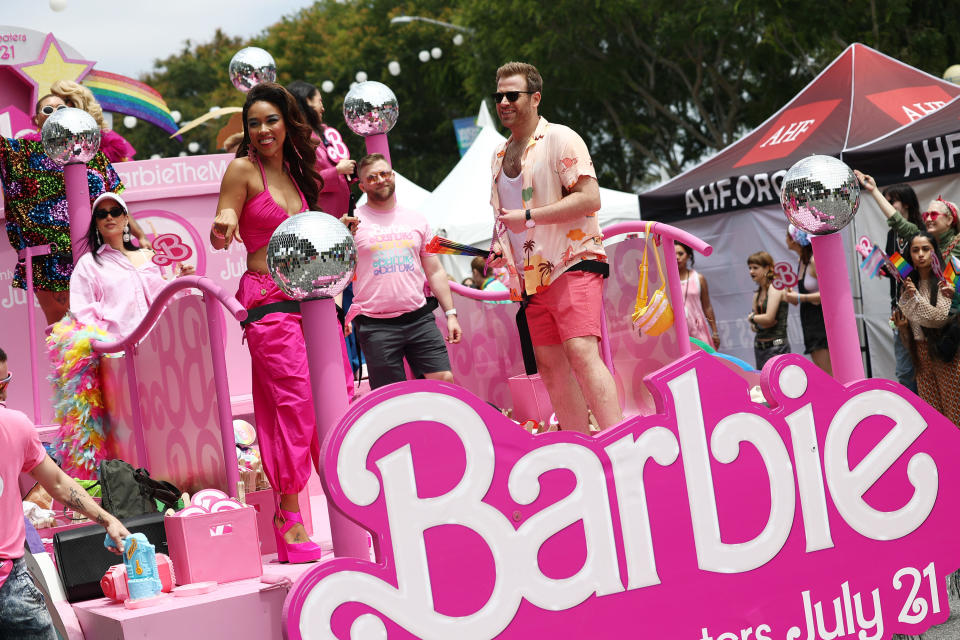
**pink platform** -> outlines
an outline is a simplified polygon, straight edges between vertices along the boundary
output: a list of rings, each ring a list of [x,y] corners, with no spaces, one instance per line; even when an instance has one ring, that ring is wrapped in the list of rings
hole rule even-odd
[[[271,551],[262,557],[262,577],[247,579],[221,584],[211,593],[177,598],[170,597],[155,606],[131,610],[104,597],[72,605],[80,630],[70,635],[70,640],[91,640],[103,638],[193,638],[241,640],[279,640],[283,639],[281,619],[283,604],[291,584],[315,564],[277,564],[274,543]],[[308,501],[302,501],[315,516],[312,523],[313,537],[329,555],[320,564],[333,559],[331,537],[326,515],[327,509],[324,495],[314,493]],[[314,473],[309,486],[316,492],[321,486]],[[62,602],[58,607],[69,606]]]
[[[219,585],[217,589],[207,594],[177,598],[170,597],[152,607],[130,610],[105,598],[74,604],[73,609],[86,638],[220,638],[260,640],[281,639],[281,611],[288,590],[284,584],[263,583],[259,577]],[[282,565],[273,563],[264,565],[264,576],[288,578],[292,582],[311,565]]]

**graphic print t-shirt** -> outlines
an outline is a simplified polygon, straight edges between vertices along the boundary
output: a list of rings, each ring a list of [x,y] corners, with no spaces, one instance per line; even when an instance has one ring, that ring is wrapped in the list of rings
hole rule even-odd
[[[358,258],[354,288],[354,298],[348,315],[351,319],[358,314],[378,318],[390,318],[418,309],[426,303],[424,292],[425,280],[421,257],[431,236],[429,225],[421,213],[399,206],[387,212],[376,211],[366,205],[357,208],[355,214],[360,220],[355,237],[358,251]]]

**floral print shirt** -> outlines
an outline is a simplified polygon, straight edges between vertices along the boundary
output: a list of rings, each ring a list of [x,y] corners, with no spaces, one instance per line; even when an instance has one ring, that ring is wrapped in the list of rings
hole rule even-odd
[[[494,241],[499,240],[507,262],[511,298],[517,300],[544,290],[560,275],[583,260],[607,261],[596,211],[582,218],[561,224],[539,224],[525,230],[523,256],[513,256],[505,227],[499,222],[495,222]],[[537,127],[527,144],[521,159],[522,193],[523,208],[531,209],[554,203],[569,193],[582,177],[597,178],[586,144],[578,134],[566,126],[550,123],[541,116]],[[498,185],[506,148],[513,136],[497,148],[492,158],[492,176],[491,204],[496,219],[500,209]]]

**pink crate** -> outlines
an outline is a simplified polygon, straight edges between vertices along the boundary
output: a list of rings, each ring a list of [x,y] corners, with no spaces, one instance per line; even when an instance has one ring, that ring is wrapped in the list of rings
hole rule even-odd
[[[176,584],[181,585],[195,582],[214,581],[221,583],[262,576],[259,539],[256,520],[256,510],[251,507],[183,517],[168,516],[163,520],[167,536],[169,556],[173,562]]]
[[[519,375],[508,378],[509,389],[513,403],[513,409],[512,418],[516,421],[522,423],[530,419],[549,424],[553,411],[549,396],[544,383],[538,373],[531,375]]]

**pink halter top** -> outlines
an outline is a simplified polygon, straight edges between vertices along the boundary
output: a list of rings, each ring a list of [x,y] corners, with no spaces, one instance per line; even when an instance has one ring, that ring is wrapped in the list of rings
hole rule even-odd
[[[271,236],[276,228],[290,216],[271,196],[262,164],[254,154],[252,158],[259,167],[264,187],[263,191],[246,201],[241,212],[238,228],[240,235],[249,253],[253,253],[267,245]],[[301,199],[301,207],[300,212],[307,211],[307,204],[298,184],[293,180]]]

